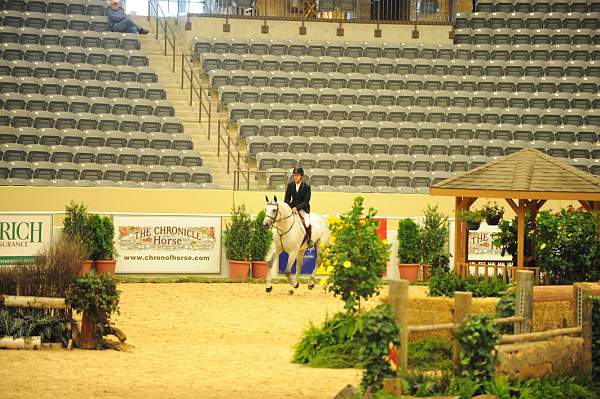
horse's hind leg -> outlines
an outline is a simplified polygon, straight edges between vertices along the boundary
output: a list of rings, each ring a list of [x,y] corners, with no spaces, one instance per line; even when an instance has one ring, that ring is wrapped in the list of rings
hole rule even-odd
[[[315,273],[320,263],[320,257],[318,247],[319,249],[319,241],[317,241],[316,240],[314,249],[316,254],[315,259],[315,265],[313,269],[309,278],[308,289],[311,290],[314,288],[316,280],[315,277]]]
[[[304,255],[304,250],[302,249],[300,250],[299,250],[296,256],[296,272],[293,280],[292,281],[293,288],[296,289],[299,287],[298,277],[301,272],[303,267]]]

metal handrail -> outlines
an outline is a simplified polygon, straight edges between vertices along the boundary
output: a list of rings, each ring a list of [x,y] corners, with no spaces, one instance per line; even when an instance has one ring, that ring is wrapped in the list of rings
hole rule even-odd
[[[156,19],[155,39],[159,40],[159,27],[164,36],[164,56],[167,56],[168,47],[170,47],[172,54],[172,72],[175,73],[176,63],[176,29],[169,25],[168,18],[162,9],[158,0],[148,0],[148,15],[147,19],[149,23],[154,15]],[[164,22],[163,25],[160,21],[161,17]]]
[[[186,80],[189,85],[189,105],[193,107],[194,97],[198,105],[198,122],[201,123],[204,117],[208,122],[208,140],[211,140],[211,135],[213,119],[212,112],[212,104],[208,90],[203,88],[199,73],[194,72],[194,66],[191,56],[187,57],[184,53],[181,56],[181,89],[184,89]],[[227,149],[227,174],[231,173],[231,161],[233,161],[237,170],[242,170],[248,173],[246,181],[249,188],[249,168],[234,140],[229,133],[229,129],[228,125],[217,119],[217,156],[221,157],[221,146]],[[238,176],[234,174],[234,180]]]

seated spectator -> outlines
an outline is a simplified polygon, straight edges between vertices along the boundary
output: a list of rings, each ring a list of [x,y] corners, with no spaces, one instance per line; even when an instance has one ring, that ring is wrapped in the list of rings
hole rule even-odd
[[[107,14],[109,24],[111,31],[116,32],[133,33],[146,34],[150,31],[136,25],[129,17],[125,15],[124,10],[119,5],[119,0],[112,0],[110,9],[108,9]]]

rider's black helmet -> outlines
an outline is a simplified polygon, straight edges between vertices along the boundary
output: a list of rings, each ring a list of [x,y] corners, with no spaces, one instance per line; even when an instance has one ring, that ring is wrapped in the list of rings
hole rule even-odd
[[[304,171],[302,167],[297,167],[299,168],[294,168],[292,174],[296,175],[296,174],[304,176],[302,175],[304,175]]]

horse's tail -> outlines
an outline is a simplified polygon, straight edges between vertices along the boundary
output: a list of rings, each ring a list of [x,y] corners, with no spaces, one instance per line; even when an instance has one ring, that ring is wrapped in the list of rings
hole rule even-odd
[[[329,228],[328,223],[325,217],[319,215],[319,220],[321,225],[322,231],[322,232],[318,240],[319,242],[324,244],[325,246],[331,237]]]

